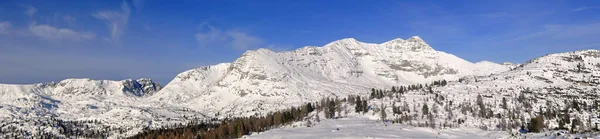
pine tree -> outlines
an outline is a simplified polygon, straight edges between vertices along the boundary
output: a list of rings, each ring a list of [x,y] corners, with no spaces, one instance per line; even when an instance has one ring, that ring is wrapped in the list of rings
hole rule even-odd
[[[542,131],[545,127],[544,122],[544,117],[541,115],[536,116],[535,118],[531,118],[530,121],[529,125],[528,127],[530,132],[534,132],[538,133]]]
[[[576,129],[579,124],[580,121],[576,118],[572,120],[571,125],[571,129],[570,127],[571,133],[576,133]]]
[[[482,96],[479,94],[477,97],[477,98],[476,102],[479,108],[479,115],[482,117],[487,118],[489,117],[485,115],[487,114],[486,111],[485,105],[484,105]]]
[[[355,112],[358,113],[362,111],[362,102],[360,97],[355,98],[357,99],[356,102],[357,102],[355,106]]]
[[[330,100],[329,102],[328,109],[328,114],[329,112],[328,118],[334,118],[335,116],[336,108],[336,104],[334,100]]]
[[[363,100],[362,104],[361,107],[362,105],[362,110],[363,114],[367,112],[368,112],[368,105],[367,100]]]
[[[376,98],[376,92],[371,92],[370,97],[370,99],[372,99]]]
[[[436,123],[435,118],[430,112],[428,115],[430,127],[435,129],[436,127]]]
[[[380,106],[381,109],[380,112],[381,110],[380,115],[382,117],[380,117],[383,123],[384,121],[385,123],[385,120],[387,117],[385,110],[386,108],[384,104],[382,102]]]
[[[427,115],[429,113],[429,109],[426,103],[425,102],[422,108],[422,111],[423,115]]]
[[[374,88],[372,88],[370,96],[370,99],[374,99],[376,96],[377,90]]]
[[[507,108],[508,110],[507,101],[507,100],[504,96],[502,99],[502,108],[506,110]]]

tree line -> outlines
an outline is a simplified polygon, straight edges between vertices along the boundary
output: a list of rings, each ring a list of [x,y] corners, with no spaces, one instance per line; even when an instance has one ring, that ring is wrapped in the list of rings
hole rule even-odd
[[[228,119],[224,119],[216,123],[204,123],[204,122],[186,125],[176,128],[163,128],[146,130],[136,135],[128,138],[135,139],[158,139],[175,138],[188,139],[192,138],[205,139],[214,139],[237,138],[247,135],[254,132],[263,132],[270,129],[275,128],[298,121],[302,121],[312,112],[317,108],[322,109],[323,104],[311,103],[307,103],[297,107],[295,107],[270,113],[266,115],[262,116],[239,117]]]

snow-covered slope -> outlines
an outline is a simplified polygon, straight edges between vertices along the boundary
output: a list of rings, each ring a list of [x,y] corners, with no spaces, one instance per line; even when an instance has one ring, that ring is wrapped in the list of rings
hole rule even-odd
[[[552,54],[531,60],[508,71],[486,76],[470,76],[462,78],[457,82],[451,82],[447,85],[433,87],[431,92],[426,89],[418,89],[401,93],[393,93],[380,99],[371,99],[368,104],[372,111],[360,114],[354,113],[352,105],[341,104],[346,114],[335,114],[343,119],[330,119],[319,121],[316,115],[321,113],[312,113],[303,121],[262,133],[245,136],[245,138],[413,138],[596,138],[600,135],[594,131],[600,123],[600,99],[598,95],[600,82],[600,50],[584,50],[580,51]],[[537,116],[543,116],[543,125],[545,130],[539,133],[520,134],[518,130],[523,126],[530,124],[530,119]],[[395,121],[403,124],[384,125],[383,121]],[[386,120],[381,119],[381,113],[387,113]],[[394,108],[401,109],[397,114]]]
[[[514,96],[519,92],[528,88],[543,90],[554,87],[571,88],[567,92],[585,91],[592,92],[599,82],[600,56],[597,50],[592,50],[554,54],[538,58],[521,65],[507,63],[499,64],[485,61],[476,63],[469,62],[451,54],[435,50],[418,37],[412,37],[406,40],[396,39],[381,44],[365,43],[349,38],[332,42],[321,47],[311,46],[303,47],[296,50],[277,53],[266,49],[260,49],[246,52],[239,58],[231,63],[225,63],[193,69],[179,74],[164,88],[148,79],[113,81],[97,81],[86,79],[69,79],[56,83],[47,83],[28,85],[18,85],[0,84],[0,123],[5,124],[0,129],[15,127],[26,132],[44,132],[59,133],[56,120],[71,121],[84,121],[99,120],[91,126],[108,133],[110,137],[119,138],[137,133],[144,128],[156,128],[167,124],[174,125],[187,122],[195,118],[221,118],[229,116],[246,116],[265,113],[275,110],[287,108],[307,102],[313,102],[325,97],[345,97],[350,94],[366,95],[370,88],[386,88],[403,85],[425,83],[443,79],[451,81],[460,79],[460,82],[452,82],[446,87],[434,89],[444,93],[457,104],[461,102],[471,102],[476,94],[510,95]],[[52,123],[39,130],[39,123]],[[564,98],[556,98],[556,102]],[[499,101],[493,98],[492,102]]]
[[[509,70],[508,66],[487,62],[472,63],[450,54],[444,52],[436,51],[420,38],[416,36],[406,40],[396,39],[381,44],[363,43],[351,38],[347,38],[329,43],[322,47],[309,46],[290,51],[277,53],[266,49],[245,52],[240,58],[231,63],[226,63],[190,70],[180,74],[162,90],[148,99],[158,106],[176,103],[176,105],[203,112],[208,115],[223,114],[252,115],[254,110],[285,108],[329,96],[344,96],[361,92],[370,88],[379,88],[400,85],[423,83],[427,83],[437,80],[456,80],[461,77],[469,75],[486,75],[502,72]]]
[[[458,139],[462,138],[477,139],[502,138],[508,138],[511,136],[501,131],[487,131],[475,128],[466,128],[450,130],[437,130],[425,127],[414,127],[406,125],[396,124],[392,124],[386,125],[375,118],[368,118],[362,115],[351,115],[351,117],[339,119],[328,119],[309,127],[304,126],[296,127],[284,127],[258,134],[249,135],[241,138],[256,139],[280,139],[284,138],[289,139],[325,138],[363,139],[366,138],[388,138],[392,139],[407,138],[454,138]]]
[[[506,71],[507,71],[515,67],[517,67],[512,64],[506,64],[506,63],[501,65],[493,62],[487,61],[483,61],[475,63],[474,67],[474,71],[475,75],[487,75],[496,73],[500,73]]]
[[[137,80],[127,80],[119,81],[101,80],[79,79],[68,79],[58,82],[43,83],[27,85],[0,84],[0,99],[4,101],[2,104],[20,107],[25,107],[34,105],[33,103],[39,102],[45,100],[55,100],[56,103],[62,103],[57,100],[69,100],[64,103],[80,101],[96,100],[109,101],[116,101],[132,99],[136,99],[147,95],[151,95],[162,88],[158,83],[155,83],[149,79],[142,78]]]
[[[504,86],[520,86],[532,88],[539,88],[555,86],[557,87],[578,86],[576,87],[596,86],[600,84],[600,51],[596,50],[581,50],[583,51],[567,52],[563,53],[551,54],[541,57],[533,59],[512,69],[501,74],[494,75],[483,78],[479,78],[477,79],[485,84],[498,84]]]
[[[580,51],[551,54],[531,60],[509,71],[487,76],[471,76],[462,78],[459,82],[452,82],[444,87],[434,88],[433,90],[440,93],[447,102],[455,102],[448,104],[436,104],[431,100],[423,99],[423,95],[415,95],[405,100],[409,101],[424,102],[430,105],[439,105],[439,107],[455,107],[449,112],[442,111],[436,116],[443,117],[454,115],[448,119],[440,118],[436,121],[450,121],[460,119],[468,119],[465,125],[478,127],[482,126],[495,127],[505,120],[511,125],[518,126],[529,122],[528,119],[544,113],[553,112],[558,114],[553,116],[568,115],[566,121],[577,120],[582,121],[575,131],[584,131],[594,127],[594,123],[600,124],[600,109],[598,92],[600,92],[600,50],[584,50]],[[490,118],[482,118],[478,119],[465,112],[465,108],[477,107],[476,101],[478,95],[482,96],[483,104],[495,115],[501,115]],[[550,129],[558,128],[559,119],[551,119],[547,117],[546,123]],[[470,114],[476,115],[479,110],[475,108]],[[506,99],[507,107],[503,108],[503,99]]]
[[[545,139],[568,138],[600,138],[600,134],[566,134],[566,131],[548,131],[543,133],[529,134],[517,134],[513,136],[508,132],[495,130],[489,131],[471,127],[466,127],[450,129],[433,129],[426,127],[416,127],[403,124],[386,124],[377,119],[377,117],[371,117],[368,115],[349,115],[348,117],[339,119],[327,119],[308,127],[303,123],[295,123],[294,125],[282,127],[261,133],[255,133],[242,137],[242,139],[296,139],[319,138],[334,138],[353,139],[376,138],[405,139],[426,138],[431,139],[435,138],[456,139],[479,139],[502,138],[530,138]]]
[[[78,79],[68,79],[58,82],[43,83],[27,85],[0,84],[0,122],[5,129],[17,125],[18,129],[33,132],[40,129],[33,129],[40,123],[57,123],[56,119],[67,121],[74,121],[97,120],[111,124],[126,123],[145,123],[153,117],[149,114],[140,114],[141,108],[135,105],[143,98],[155,93],[163,87],[149,79],[143,78],[136,80],[124,80],[120,81],[102,80]],[[58,132],[57,128],[44,127],[46,132]],[[139,122],[141,119],[145,119],[144,122]],[[118,128],[124,125],[117,125]]]

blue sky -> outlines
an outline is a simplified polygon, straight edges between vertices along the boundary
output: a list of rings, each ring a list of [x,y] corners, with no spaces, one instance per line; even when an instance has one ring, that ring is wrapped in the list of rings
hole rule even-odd
[[[329,42],[350,37],[363,42],[379,43],[396,38],[407,38],[417,34],[435,49],[454,54],[472,62],[484,60],[496,62],[509,62],[522,63],[530,59],[550,53],[587,49],[600,49],[600,1],[586,0],[495,1],[491,0],[441,1],[345,0],[319,1],[315,0],[231,1],[220,0],[208,1],[183,0],[179,1],[139,0],[68,1],[64,0],[51,1],[45,0],[2,0],[0,6],[0,83],[29,83],[57,81],[67,78],[84,78],[116,80],[145,77],[154,79],[165,84],[180,72],[200,66],[233,61],[246,50],[268,48],[277,51],[291,50],[308,45],[321,46]]]

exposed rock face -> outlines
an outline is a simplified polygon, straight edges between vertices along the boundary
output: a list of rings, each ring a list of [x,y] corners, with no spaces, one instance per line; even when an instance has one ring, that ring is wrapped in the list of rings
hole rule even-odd
[[[147,95],[151,95],[154,93],[159,91],[163,87],[159,84],[154,82],[150,79],[146,78],[140,78],[142,79],[134,80],[126,80],[122,81],[123,83],[123,92],[126,92],[139,97]]]

